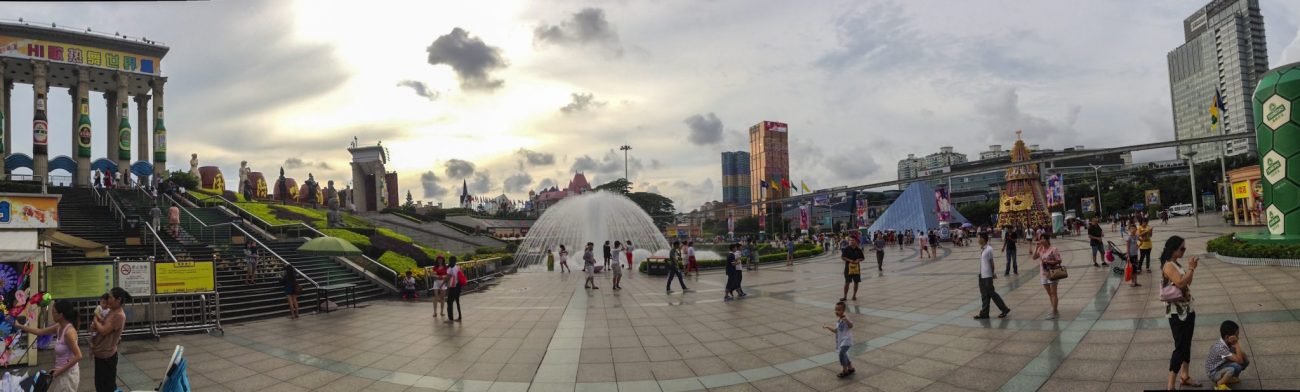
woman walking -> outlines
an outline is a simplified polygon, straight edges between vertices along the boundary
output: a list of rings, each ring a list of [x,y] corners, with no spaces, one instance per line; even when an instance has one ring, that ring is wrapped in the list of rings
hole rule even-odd
[[[301,292],[301,287],[297,281],[297,274],[293,268],[286,267],[282,276],[281,281],[282,288],[286,296],[290,311],[289,319],[295,319],[299,318],[298,296]]]
[[[445,264],[445,259],[440,255],[435,260],[433,268],[433,273],[435,277],[432,283],[432,288],[433,306],[434,312],[433,316],[435,319],[445,314],[442,305],[446,299],[446,292],[447,286],[446,282],[447,274],[447,268]]]
[[[627,263],[627,267],[630,271],[633,267],[633,251],[634,249],[631,241],[629,239],[625,244],[625,254]]]
[[[1040,261],[1040,282],[1044,287],[1048,295],[1052,309],[1050,314],[1044,319],[1053,320],[1059,318],[1057,288],[1058,281],[1049,278],[1050,271],[1060,266],[1061,262],[1061,257],[1058,249],[1052,245],[1049,236],[1043,234],[1039,238],[1037,247],[1032,255],[1032,259]]]
[[[559,256],[560,262],[561,272],[571,272],[567,262],[568,254],[567,250],[564,245],[559,245]]]
[[[73,303],[65,300],[56,300],[50,311],[50,318],[54,323],[43,328],[34,328],[14,323],[17,328],[27,333],[35,335],[54,335],[55,364],[51,372],[53,379],[48,391],[53,392],[74,392],[78,390],[80,378],[79,371],[79,362],[82,358],[82,354],[78,344],[78,334],[76,324],[78,317],[78,312]]]
[[[1163,272],[1161,300],[1166,303],[1166,313],[1174,340],[1174,350],[1171,356],[1167,381],[1167,390],[1174,390],[1177,376],[1182,387],[1198,388],[1202,385],[1193,382],[1188,370],[1196,316],[1192,306],[1193,298],[1190,292],[1190,286],[1199,261],[1197,257],[1192,257],[1185,268],[1178,260],[1183,257],[1186,249],[1184,239],[1178,236],[1171,236],[1167,241],[1160,257]]]

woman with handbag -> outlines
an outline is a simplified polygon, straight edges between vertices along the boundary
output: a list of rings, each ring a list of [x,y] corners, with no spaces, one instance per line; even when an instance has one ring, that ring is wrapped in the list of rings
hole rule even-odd
[[[437,318],[443,313],[442,304],[446,301],[447,287],[446,283],[447,273],[447,268],[444,257],[440,255],[435,258],[433,269],[432,292],[431,294],[434,312],[432,317]],[[561,253],[562,257],[565,253]]]
[[[1175,389],[1175,379],[1178,375],[1181,387],[1198,388],[1202,385],[1193,382],[1188,370],[1196,315],[1192,307],[1192,298],[1190,288],[1199,259],[1193,256],[1185,269],[1178,261],[1185,253],[1185,240],[1178,236],[1170,236],[1160,256],[1163,276],[1159,299],[1166,304],[1166,311],[1175,345],[1170,361],[1167,383],[1167,390]]]
[[[1061,264],[1061,256],[1059,251],[1056,247],[1052,246],[1048,235],[1041,235],[1038,240],[1038,244],[1031,256],[1032,259],[1040,261],[1040,282],[1044,287],[1048,295],[1052,309],[1051,313],[1044,319],[1049,320],[1054,320],[1059,317],[1057,288],[1057,282],[1067,276],[1065,273],[1065,268]]]
[[[49,319],[52,323],[43,328],[35,328],[23,325],[10,318],[10,322],[18,329],[27,333],[40,336],[53,335],[55,356],[54,366],[50,373],[53,379],[46,391],[55,392],[74,392],[78,390],[80,378],[79,369],[79,362],[82,357],[82,352],[78,345],[77,319],[79,320],[78,311],[72,302],[64,300],[56,300],[50,310],[50,315]]]

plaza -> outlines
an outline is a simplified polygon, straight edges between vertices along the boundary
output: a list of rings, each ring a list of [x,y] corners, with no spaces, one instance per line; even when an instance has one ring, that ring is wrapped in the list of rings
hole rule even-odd
[[[847,391],[1038,390],[1125,391],[1163,388],[1172,340],[1157,293],[1160,280],[1151,274],[1139,275],[1140,288],[1126,286],[1108,269],[1092,267],[1085,237],[1060,237],[1056,242],[1072,275],[1060,283],[1060,320],[1042,320],[1050,308],[1033,263],[1022,248],[1020,274],[996,279],[997,288],[1012,309],[1008,319],[972,320],[978,308],[978,248],[942,246],[937,261],[919,261],[914,247],[887,250],[883,274],[866,274],[856,301],[849,301],[848,314],[855,324],[852,357],[858,374],[839,380],[832,336],[820,327],[834,321],[833,307],[844,285],[838,255],[824,255],[803,260],[791,268],[778,263],[745,274],[746,299],[723,303],[721,271],[711,271],[686,279],[692,292],[664,295],[664,279],[636,273],[625,278],[625,291],[613,292],[605,282],[600,290],[583,290],[582,275],[527,269],[506,277],[493,287],[466,296],[464,323],[448,324],[431,318],[431,302],[371,301],[359,308],[289,320],[275,319],[226,326],[224,335],[193,334],[124,342],[120,383],[134,389],[153,388],[174,345],[186,346],[190,379],[197,391],[233,391],[442,391]],[[1241,322],[1244,346],[1252,361],[1237,388],[1300,389],[1300,268],[1231,265],[1203,255],[1206,241],[1235,229],[1204,218],[1196,229],[1191,218],[1175,218],[1167,225],[1153,224],[1157,249],[1173,234],[1187,238],[1188,254],[1203,257],[1193,286],[1198,316],[1190,369],[1194,379],[1208,386],[1202,363],[1223,319]],[[1106,239],[1117,242],[1119,234],[1107,228]],[[91,374],[89,362],[83,362],[83,378]]]

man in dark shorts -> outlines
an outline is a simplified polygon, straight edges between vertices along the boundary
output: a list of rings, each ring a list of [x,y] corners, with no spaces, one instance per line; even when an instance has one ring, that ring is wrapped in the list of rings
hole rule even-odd
[[[608,268],[610,265],[612,254],[610,245],[609,241],[605,241],[603,248],[604,267]]]
[[[1090,241],[1092,260],[1096,268],[1102,266],[1098,262],[1098,256],[1104,256],[1105,252],[1103,241],[1104,232],[1095,217],[1090,223],[1087,230]],[[1103,258],[1101,263],[1105,263],[1106,260]]]
[[[842,259],[845,264],[844,272],[845,282],[843,296],[847,297],[849,287],[851,282],[853,286],[853,293],[852,300],[856,300],[856,295],[861,278],[861,267],[860,263],[864,260],[864,255],[862,250],[859,246],[859,241],[858,237],[851,237],[849,244],[842,253]],[[841,302],[845,299],[841,297]]]

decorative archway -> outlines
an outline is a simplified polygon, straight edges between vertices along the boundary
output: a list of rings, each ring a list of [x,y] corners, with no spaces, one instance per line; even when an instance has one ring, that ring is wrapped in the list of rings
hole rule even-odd
[[[6,171],[11,171],[18,168],[26,168],[33,171],[33,161],[31,157],[24,153],[14,153],[5,158]]]

